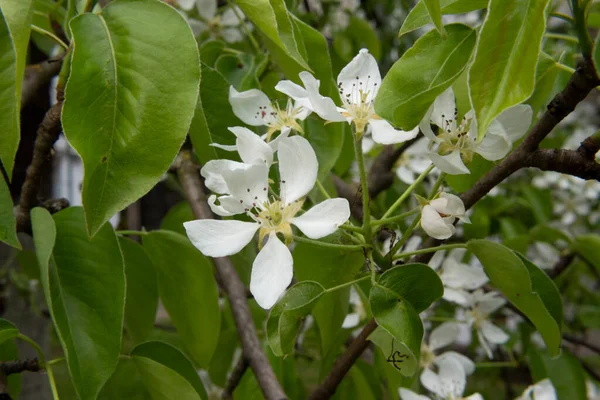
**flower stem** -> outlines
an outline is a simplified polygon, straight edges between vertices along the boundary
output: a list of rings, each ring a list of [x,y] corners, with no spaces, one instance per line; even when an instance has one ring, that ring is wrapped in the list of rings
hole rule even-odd
[[[393,256],[406,242],[410,237],[412,233],[419,223],[421,218],[419,217],[421,216],[416,216],[409,227],[407,229],[402,236],[398,241],[391,249],[389,253]]]
[[[440,174],[431,190],[430,194],[428,198],[430,201],[436,195],[442,184],[445,178],[446,174],[447,173],[440,173]]]
[[[32,24],[31,26],[31,30],[35,32],[39,33],[53,40],[54,41],[63,48],[63,49],[68,50],[69,46],[64,42],[57,36],[51,32]]]
[[[392,223],[403,220],[404,219],[409,216],[419,212],[419,211],[418,207],[414,209],[409,211],[395,216],[383,219],[376,220],[371,223],[372,227],[374,227],[387,224]]]
[[[573,43],[579,43],[579,41],[577,37],[569,35],[563,34],[551,33],[548,33],[544,34],[544,37],[550,39],[562,40]]]
[[[58,390],[57,389],[53,372],[50,366],[46,366],[46,371],[50,385],[52,394],[54,400],[59,400]]]
[[[362,149],[362,138],[357,138],[355,133],[354,147],[356,160],[359,168],[360,184],[361,182],[362,194],[363,220],[363,233],[365,237],[365,241],[369,244],[371,244],[372,237],[371,226],[370,198],[369,194],[368,185]]]
[[[393,260],[399,259],[415,255],[422,254],[444,250],[459,248],[466,248],[466,244],[459,243],[457,244],[451,244],[443,245],[421,249],[409,252],[400,253],[393,256]]]
[[[115,232],[120,235],[135,235],[142,236],[147,235],[150,233],[148,231],[144,231],[128,230],[119,230]]]
[[[511,368],[515,368],[519,367],[519,363],[515,361],[509,361],[505,362],[485,362],[475,363],[475,367],[478,368],[502,368],[506,367]]]
[[[16,337],[21,340],[27,343],[34,348],[38,356],[39,363],[44,369],[46,365],[45,358],[43,351],[41,348],[35,341],[23,334],[19,333]]]
[[[318,178],[316,181],[316,185],[318,189],[321,193],[326,199],[331,199],[331,197],[325,188],[322,184]]]
[[[414,190],[425,178],[433,169],[435,165],[432,165],[426,169],[405,191],[384,214],[381,219],[384,219],[390,216],[409,196]]]
[[[342,225],[341,224],[340,228],[350,231],[361,233],[363,233],[363,229],[361,227],[357,227],[346,223]]]
[[[348,245],[323,242],[293,235],[293,240],[300,243],[304,243],[311,244],[317,246],[326,248],[330,248],[349,251],[362,251],[366,245]]]
[[[368,275],[349,282],[348,282],[329,288],[324,291],[327,292],[332,292],[352,285],[366,280],[370,278],[370,276]]]

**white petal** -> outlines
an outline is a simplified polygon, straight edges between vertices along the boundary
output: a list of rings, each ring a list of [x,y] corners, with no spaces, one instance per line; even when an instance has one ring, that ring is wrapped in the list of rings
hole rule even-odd
[[[451,153],[447,155],[443,156],[436,153],[431,152],[427,154],[437,168],[438,167],[442,171],[452,175],[469,174],[470,172],[463,162],[459,150],[456,150]]]
[[[388,121],[381,119],[372,119],[368,121],[371,126],[373,140],[378,143],[386,145],[389,144],[395,144],[404,142],[414,138],[419,134],[419,128],[417,127],[410,131],[396,130]]]
[[[511,150],[512,146],[507,140],[504,136],[493,134],[487,133],[483,140],[478,145],[475,151],[487,160],[494,161],[504,158],[508,153]]]
[[[275,90],[276,90],[290,97],[295,100],[299,100],[302,101],[308,99],[308,93],[306,89],[295,83],[289,80],[282,80],[275,85]]]
[[[223,177],[229,189],[229,193],[239,202],[249,209],[256,207],[260,207],[267,201],[268,195],[268,166],[260,164],[254,164],[245,169],[224,172]]]
[[[233,220],[214,220],[207,219],[185,222],[184,225],[188,237],[194,246],[200,250],[204,255],[214,257],[221,257],[231,255],[237,253],[251,241],[254,235],[260,226],[258,223]]]
[[[439,377],[442,387],[443,397],[456,398],[462,397],[466,384],[466,373],[462,366],[462,364],[453,357],[444,357],[440,358],[436,358],[435,362],[439,368]]]
[[[226,151],[238,151],[238,149],[236,145],[226,145],[215,143],[210,143],[209,145],[213,147],[216,147]]]
[[[306,89],[312,110],[325,120],[335,122],[346,121],[343,115],[338,112],[335,104],[331,98],[320,95],[319,90],[320,82],[313,77],[310,73],[303,71],[299,75]]]
[[[477,393],[472,394],[464,398],[464,400],[484,400],[484,399],[481,394]]]
[[[489,279],[482,268],[475,267],[464,264],[452,259],[447,259],[444,265],[443,271],[440,277],[446,286],[457,289],[463,289],[473,290],[478,288],[487,283]]]
[[[480,344],[486,353],[488,357],[488,358],[493,359],[493,355],[492,348],[480,329],[478,329],[477,332],[477,336]]]
[[[446,192],[441,192],[439,198],[447,200],[446,207],[442,210],[437,210],[445,214],[455,216],[461,216],[465,214],[465,209],[463,201],[457,196]]]
[[[365,100],[369,104],[376,96],[381,84],[381,77],[377,63],[373,56],[369,53],[367,49],[361,49],[357,55],[340,71],[337,81],[340,93],[344,100],[348,99],[351,103],[358,104],[362,101],[359,90],[368,94]],[[352,94],[346,98],[347,93]]]
[[[196,0],[196,5],[199,15],[206,19],[208,21],[212,20],[215,17],[217,8],[217,0]]]
[[[397,176],[400,180],[408,185],[410,185],[415,182],[415,176],[412,170],[404,166],[401,166],[396,169],[396,174]]]
[[[437,357],[437,359],[441,360],[449,358],[453,359],[461,365],[464,371],[467,375],[471,375],[475,370],[475,365],[473,361],[467,357],[459,353],[453,351],[449,351],[444,353]],[[460,330],[460,325],[459,328]]]
[[[241,41],[244,37],[240,30],[237,28],[225,28],[221,30],[220,35],[225,42],[230,43],[236,43]]]
[[[454,322],[445,322],[432,330],[429,341],[429,346],[432,352],[448,345],[452,343],[457,339],[460,332],[460,327],[458,323]]]
[[[480,325],[482,333],[489,342],[495,344],[500,344],[504,343],[509,340],[509,335],[507,334],[501,329],[489,321],[485,320]]]
[[[426,396],[418,394],[408,389],[404,388],[399,388],[399,393],[402,400],[430,400],[430,398]]]
[[[486,294],[483,300],[481,300],[477,306],[480,314],[487,315],[491,314],[506,304],[506,300],[495,293],[491,291],[491,293]]]
[[[243,127],[229,127],[228,130],[236,135],[236,146],[239,154],[243,162],[249,164],[263,164],[270,166],[273,161],[273,149],[257,135],[248,129]]]
[[[436,98],[433,104],[433,109],[431,115],[431,122],[437,126],[444,130],[456,128],[456,110],[455,97],[451,86],[441,94]]]
[[[493,122],[488,129],[488,133],[504,135],[509,141],[513,143],[522,137],[528,130],[532,120],[533,111],[529,105],[520,104],[503,111]]]
[[[281,183],[281,197],[285,205],[289,204],[303,197],[314,187],[317,177],[318,167],[318,163],[315,152],[308,141],[300,136],[294,136],[281,139],[278,146],[279,167]]]
[[[283,127],[280,131],[279,135],[268,143],[269,145],[273,150],[273,151],[277,151],[280,140],[284,139],[284,138],[288,137],[291,131],[291,128],[287,127]]]
[[[547,378],[540,381],[535,384],[533,388],[534,400],[557,400],[557,395],[555,389],[550,380]]]
[[[291,222],[295,225],[308,237],[312,239],[318,239],[328,235],[336,231],[338,227],[349,219],[350,215],[350,209],[348,200],[341,198],[336,198],[332,199],[328,199],[314,206],[301,216],[294,218]]]
[[[423,207],[421,218],[421,226],[426,233],[430,236],[437,239],[446,239],[450,237],[454,234],[455,230],[454,226],[452,224],[448,224],[438,213],[431,205],[427,205]]]
[[[370,138],[372,137],[368,137],[365,135],[362,140],[361,146],[363,154],[367,154],[375,145],[375,142]]]
[[[196,3],[196,0],[177,0],[177,3],[181,9],[188,11],[191,10]]]
[[[346,316],[342,324],[342,328],[347,329],[357,327],[360,322],[360,315],[357,313],[351,313],[347,315]]]
[[[258,254],[253,264],[252,268],[250,284],[250,290],[258,304],[265,309],[270,309],[277,301],[285,291],[292,279],[293,275],[293,261],[292,256],[288,248],[277,237],[275,233],[271,233],[266,244]]]
[[[239,92],[232,86],[230,86],[229,97],[229,101],[232,107],[234,114],[244,122],[249,125],[256,126],[265,125],[272,117],[273,109],[270,101],[266,95],[261,91],[257,89],[252,89],[243,92]]]
[[[435,394],[442,397],[445,395],[442,389],[442,383],[439,376],[428,368],[425,368],[420,376],[420,380],[422,384],[426,389]]]
[[[428,110],[419,124],[419,127],[427,139],[428,139],[435,142],[436,140],[436,136],[431,128],[432,121],[433,103],[429,108]]]
[[[235,10],[231,7],[227,8],[223,13],[220,20],[222,26],[229,27],[236,27],[240,25],[240,21],[237,14],[242,15],[243,14],[240,8],[234,5]]]
[[[447,301],[455,303],[464,307],[467,307],[470,303],[470,298],[469,293],[463,290],[459,289],[455,289],[448,287],[444,287],[443,299]]]
[[[244,205],[239,203],[239,201],[232,196],[227,195],[218,197],[219,205],[216,204],[217,196],[211,195],[208,199],[208,203],[212,211],[216,214],[222,216],[230,216],[242,213],[244,212]]]
[[[225,194],[230,192],[224,177],[227,172],[235,170],[244,170],[250,168],[250,165],[234,161],[223,159],[219,159],[217,160],[212,160],[206,163],[202,168],[200,172],[205,179],[205,186],[210,190],[216,193]]]

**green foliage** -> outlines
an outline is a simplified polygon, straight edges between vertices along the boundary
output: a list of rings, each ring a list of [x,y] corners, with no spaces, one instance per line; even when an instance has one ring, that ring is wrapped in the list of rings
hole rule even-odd
[[[400,36],[420,28],[433,21],[427,6],[427,1],[423,0],[419,0],[419,2],[413,7],[400,28],[399,36]],[[440,0],[439,5],[441,14],[459,14],[480,9],[487,8],[488,0]]]
[[[82,194],[89,234],[94,235],[111,216],[149,191],[158,181],[174,159],[185,137],[192,118],[198,95],[199,71],[197,46],[190,30],[185,21],[174,9],[160,2],[149,0],[116,0],[102,10],[102,14],[84,14],[73,19],[70,24],[73,35],[74,47],[70,77],[66,89],[62,123],[67,138],[83,159],[85,170]],[[161,29],[147,29],[150,25]]]
[[[3,177],[0,181],[0,241],[4,242],[9,245],[17,249],[21,249],[21,245],[16,233],[16,220],[13,212],[12,201],[8,186]]]
[[[590,235],[583,235],[576,237],[571,245],[571,249],[582,257],[595,267],[600,272],[600,235],[588,234]]]
[[[375,102],[375,109],[380,116],[392,122],[405,130],[409,130],[417,126],[437,96],[449,87],[456,80],[467,65],[474,47],[476,39],[476,32],[467,26],[459,24],[446,25],[447,38],[443,40],[437,32],[432,31],[419,38],[415,43],[392,67],[383,81]]]
[[[440,0],[422,0],[425,4],[428,13],[436,29],[439,33],[442,38],[446,39],[447,36],[443,25],[442,18],[441,8],[440,4]]]
[[[577,358],[565,351],[562,352],[558,357],[554,357],[546,351],[530,348],[528,355],[533,381],[536,382],[545,378],[549,378],[556,389],[558,400],[582,399],[587,399],[587,394],[585,383],[585,375],[582,366]]]

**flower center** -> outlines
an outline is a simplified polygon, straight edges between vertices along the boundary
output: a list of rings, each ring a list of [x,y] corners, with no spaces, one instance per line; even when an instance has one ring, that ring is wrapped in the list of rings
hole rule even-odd
[[[281,130],[286,127],[291,128],[300,133],[304,131],[297,121],[298,115],[302,110],[301,106],[296,107],[289,99],[285,109],[282,109],[277,103],[273,103],[272,106],[274,111],[270,113],[270,116],[264,115],[263,116],[267,121],[268,128],[266,141],[268,142],[272,139],[272,135],[276,132]]]
[[[422,368],[427,368],[434,364],[433,363],[435,358],[435,354],[431,350],[425,343],[422,343],[421,348],[421,357],[420,364]]]
[[[343,82],[338,82],[338,87],[340,95],[342,99],[344,111],[341,113],[347,118],[351,118],[355,126],[357,135],[361,136],[364,133],[365,127],[370,119],[381,119],[374,111],[373,103],[375,97],[369,86],[370,74],[364,83],[357,75],[356,80],[349,89],[343,87]],[[377,83],[373,83],[373,87],[377,87]]]
[[[458,150],[459,150],[464,161],[468,163],[472,160],[475,147],[475,140],[468,135],[471,122],[471,118],[464,117],[459,125],[456,124],[456,119],[457,111],[455,108],[455,115],[452,117],[448,117],[442,114],[442,124],[441,131],[437,137],[439,138],[440,144],[438,151],[441,155],[446,155]]]
[[[255,216],[250,215],[261,225],[259,232],[259,248],[262,247],[263,238],[273,232],[283,234],[286,244],[292,243],[292,230],[290,224],[292,220],[302,207],[304,201],[299,201],[286,205],[279,200],[273,200],[264,204],[262,210]]]

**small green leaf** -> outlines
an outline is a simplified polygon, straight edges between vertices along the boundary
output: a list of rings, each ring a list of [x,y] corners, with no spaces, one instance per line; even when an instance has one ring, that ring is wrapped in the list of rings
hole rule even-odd
[[[1,344],[10,339],[12,339],[16,337],[19,333],[19,331],[15,325],[9,321],[4,319],[0,318],[0,344]]]
[[[208,366],[218,342],[221,321],[218,300],[218,293],[211,263],[200,252],[195,249],[186,237],[170,231],[154,231],[147,235],[143,236],[143,245],[157,272],[157,280],[160,297],[185,345],[187,350],[195,363],[199,366],[204,368]]]
[[[292,352],[295,344],[297,334],[302,324],[302,319],[310,313],[315,304],[326,290],[319,283],[310,281],[303,281],[291,287],[270,311],[267,321],[267,336],[269,344],[274,354],[281,357]]]
[[[560,296],[553,282],[541,271],[537,271],[538,267],[529,262],[525,263],[510,249],[500,244],[484,240],[473,240],[468,242],[467,247],[481,262],[492,284],[498,288],[506,297],[512,303],[530,319],[542,336],[551,354],[556,355],[560,353],[562,316],[562,305],[558,311],[558,304],[561,304]]]
[[[140,343],[147,340],[154,327],[158,303],[158,292],[156,278],[156,273],[151,261],[141,245],[131,239],[120,237],[119,242],[124,259],[126,279],[126,296],[124,320],[125,326],[135,343]]]
[[[215,64],[215,69],[227,80],[229,84],[233,86],[239,91],[244,91],[258,86],[259,84],[256,78],[256,59],[253,55],[247,54],[222,54],[217,60]]]
[[[581,305],[576,313],[577,313],[577,318],[585,328],[592,329],[600,329],[600,307],[597,305]]]
[[[556,80],[560,71],[561,71],[556,62],[552,57],[541,51],[536,69],[535,82],[535,88],[531,96],[525,102],[533,107],[534,112],[543,108],[547,105],[550,97],[552,95]]]
[[[21,246],[20,242],[17,236],[16,227],[16,222],[13,210],[13,204],[10,192],[7,184],[4,178],[0,177],[0,241],[7,243],[10,246],[20,250]]]
[[[22,85],[27,57],[27,53],[33,9],[31,0],[0,0],[0,116],[0,133],[0,159],[10,180],[13,169],[16,154],[20,138],[20,117]]]
[[[478,123],[478,140],[481,140],[493,120],[505,110],[526,100],[534,90],[536,67],[546,24],[548,0],[531,0],[524,2],[520,0],[490,0],[487,15],[480,32],[474,60],[469,75],[470,96]]]
[[[440,0],[423,0],[427,9],[427,11],[433,23],[441,37],[445,39],[447,37],[442,20],[442,16],[440,4]]]
[[[181,400],[198,400],[202,399],[191,384],[184,378],[176,372],[164,365],[149,358],[133,356],[132,359],[142,377],[142,380],[149,393],[152,400],[170,400],[174,399]]]
[[[592,234],[587,235],[583,235],[576,237],[571,246],[571,249],[585,259],[590,263],[600,272],[600,235]]]
[[[528,353],[530,370],[532,374],[533,381],[537,382],[545,378],[549,378],[556,391],[558,400],[583,400],[588,398],[585,381],[586,380],[584,371],[578,359],[564,350],[559,357],[555,357],[547,352],[530,347]]]
[[[164,3],[152,0],[115,0],[103,9],[101,14],[87,13],[74,18],[70,23],[74,45],[70,77],[66,89],[62,121],[67,139],[80,155],[84,163],[83,200],[89,233],[93,235],[114,214],[145,194],[157,183],[172,162],[185,138],[192,119],[197,100],[200,75],[197,44],[186,21],[176,10]]]
[[[383,81],[375,102],[375,111],[382,117],[394,123],[404,130],[409,130],[417,126],[437,96],[450,86],[460,75],[467,65],[474,47],[476,39],[476,31],[462,24],[452,24],[446,26],[447,39],[442,39],[438,33],[434,31],[429,32],[417,40],[413,46],[393,65]]]
[[[61,5],[52,0],[34,0],[33,7],[32,24],[37,26],[49,32],[53,32],[52,21],[62,22],[66,19],[67,10]],[[52,52],[57,46],[56,42],[52,39],[40,33],[33,31],[31,34],[31,38],[38,48],[43,51],[46,55],[51,56]]]
[[[538,224],[532,228],[529,232],[530,239],[533,241],[538,241],[550,243],[554,243],[562,240],[568,244],[572,242],[572,240],[568,234],[557,228],[551,226],[547,224]]]
[[[213,68],[218,58],[221,54],[226,46],[226,43],[220,40],[208,40],[200,45],[200,59],[202,63],[212,68]]]
[[[432,21],[424,0],[420,0],[412,9],[404,21],[400,30],[399,35],[400,36],[420,28],[426,25]],[[465,13],[487,7],[488,0],[440,0],[441,14],[458,14]]]
[[[63,349],[74,385],[82,400],[95,399],[101,388],[115,370],[121,346],[125,297],[125,279],[122,256],[116,236],[110,224],[104,224],[92,240],[87,235],[83,208],[71,207],[54,214],[53,219],[45,209],[37,208],[32,211],[33,234],[41,272],[41,280],[49,309]]]

